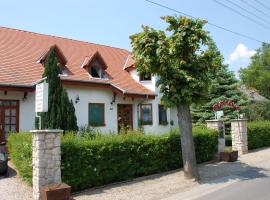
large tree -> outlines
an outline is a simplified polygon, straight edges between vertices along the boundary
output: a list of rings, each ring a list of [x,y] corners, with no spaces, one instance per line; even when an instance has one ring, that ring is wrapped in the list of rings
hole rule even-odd
[[[45,69],[42,77],[46,77],[46,81],[49,85],[48,98],[48,112],[40,113],[42,120],[42,128],[59,129],[74,131],[78,130],[77,119],[75,113],[75,109],[72,100],[69,100],[66,90],[62,86],[61,81],[59,75],[61,72],[58,63],[57,55],[54,49],[51,49],[49,52],[47,57],[45,61]]]
[[[131,36],[133,57],[135,61],[136,68],[138,72],[148,75],[157,75],[159,78],[157,84],[162,94],[162,103],[169,107],[176,107],[178,114],[178,122],[181,133],[181,138],[182,156],[185,176],[188,178],[198,179],[199,175],[196,163],[195,151],[192,133],[192,125],[190,109],[190,105],[199,101],[207,96],[210,77],[209,75],[221,65],[221,55],[214,48],[213,42],[208,32],[203,29],[206,21],[197,19],[195,20],[184,17],[179,17],[167,16],[161,18],[169,24],[166,30],[156,30],[147,26],[142,26],[143,31]]]
[[[261,48],[257,49],[256,54],[252,57],[251,58],[251,64],[246,68],[241,69],[240,72],[240,77],[244,84],[249,87],[257,89],[261,95],[265,96],[266,98],[270,99],[270,44],[263,43]]]
[[[200,105],[194,105],[192,111],[192,115],[194,123],[203,123],[209,119],[214,119],[215,115],[214,116],[213,106],[219,102],[224,101],[231,101],[236,105],[240,106],[240,112],[243,112],[243,108],[245,108],[241,106],[246,106],[248,102],[244,94],[240,91],[238,81],[235,76],[233,72],[228,70],[228,68],[226,65],[222,65],[220,69],[216,73],[212,75],[212,80],[210,84],[209,90],[209,94],[205,102]],[[233,108],[228,106],[224,106],[222,110],[224,111],[224,117],[225,121],[229,121],[230,119],[234,119],[238,118],[239,111]]]

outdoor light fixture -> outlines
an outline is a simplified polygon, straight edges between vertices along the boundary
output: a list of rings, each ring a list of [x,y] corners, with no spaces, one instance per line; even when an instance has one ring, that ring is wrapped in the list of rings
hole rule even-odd
[[[76,105],[80,100],[79,95],[77,95],[75,101]]]
[[[113,105],[115,102],[116,97],[116,93],[113,93],[113,97],[111,102],[110,103],[110,110],[113,110]]]
[[[26,92],[24,92],[24,95],[22,100],[25,101],[27,99],[28,93]]]

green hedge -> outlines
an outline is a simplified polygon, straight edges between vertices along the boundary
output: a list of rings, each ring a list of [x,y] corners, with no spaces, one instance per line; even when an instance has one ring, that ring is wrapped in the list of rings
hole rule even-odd
[[[93,140],[82,137],[77,137],[71,134],[67,134],[62,137],[61,149],[62,153],[62,181],[72,186],[72,190],[79,190],[87,188],[130,179],[137,177],[166,171],[179,168],[182,166],[180,143],[180,137],[174,130],[170,134],[162,135],[124,135],[112,136],[114,135],[98,136]],[[198,163],[204,162],[212,159],[216,151],[218,132],[207,129],[204,127],[194,127],[194,141],[196,150],[196,154]],[[20,143],[20,138],[31,137],[31,135],[21,136],[23,134],[17,134],[10,137],[9,141],[12,160],[16,166],[23,159],[19,154],[27,155],[23,151],[27,152],[28,159],[30,159],[29,151],[31,146],[31,140],[28,140],[27,148],[16,148],[14,145]],[[31,180],[31,166],[27,162],[23,168],[17,166],[21,176],[26,176],[24,180]],[[26,169],[26,165],[28,173],[21,173],[21,169]],[[21,141],[25,143],[26,140]]]
[[[248,148],[250,149],[254,149],[264,147],[269,147],[270,145],[270,121],[254,121],[248,123]]]
[[[30,184],[32,183],[32,138],[30,133],[21,133],[19,134],[13,134],[9,136],[8,141],[9,156],[10,156],[13,163],[16,167],[19,174],[22,178],[25,181]]]

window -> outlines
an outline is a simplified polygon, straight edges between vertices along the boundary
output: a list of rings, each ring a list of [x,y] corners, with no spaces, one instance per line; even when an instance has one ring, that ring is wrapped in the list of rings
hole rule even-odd
[[[105,115],[104,110],[104,104],[102,103],[89,103],[89,126],[105,126],[104,113]]]
[[[142,125],[152,125],[152,104],[140,104],[139,107],[138,112],[139,110],[139,124]]]
[[[165,106],[161,105],[159,105],[159,124],[162,125],[167,125],[168,124],[167,119],[167,110]]]
[[[151,81],[151,76],[146,75],[144,74],[140,74],[140,81]]]
[[[102,65],[98,59],[96,59],[92,61],[89,67],[89,71],[90,75],[94,78],[100,78],[105,79],[106,77],[107,79],[106,74],[102,66]]]

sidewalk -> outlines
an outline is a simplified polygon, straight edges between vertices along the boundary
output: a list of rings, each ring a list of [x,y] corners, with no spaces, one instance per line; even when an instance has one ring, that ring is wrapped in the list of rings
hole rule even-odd
[[[190,200],[195,199],[200,196],[215,191],[242,180],[250,180],[262,177],[270,177],[270,148],[266,148],[250,153],[240,157],[239,161],[232,163],[224,163],[226,162],[203,164],[199,165],[199,169],[201,177],[201,184],[184,179],[183,171],[179,170],[138,178],[133,181],[123,183],[113,184],[108,186],[87,190],[73,195],[75,200],[146,200]],[[11,200],[32,200],[32,189],[19,179],[19,178],[15,171],[11,169],[11,176],[8,178],[0,178],[0,199]]]
[[[190,181],[184,179],[183,171],[179,170],[161,174],[140,178],[130,182],[112,185],[96,189],[90,189],[73,196],[77,200],[110,200],[108,199],[122,200],[126,199],[133,200],[155,200],[160,199],[169,200],[194,199],[200,195],[209,193],[234,183],[241,180],[244,180],[270,176],[270,148],[266,149],[263,149],[241,156],[237,162],[233,163],[225,163],[225,162],[205,164],[200,165],[199,169],[201,177],[201,182],[200,184]]]

